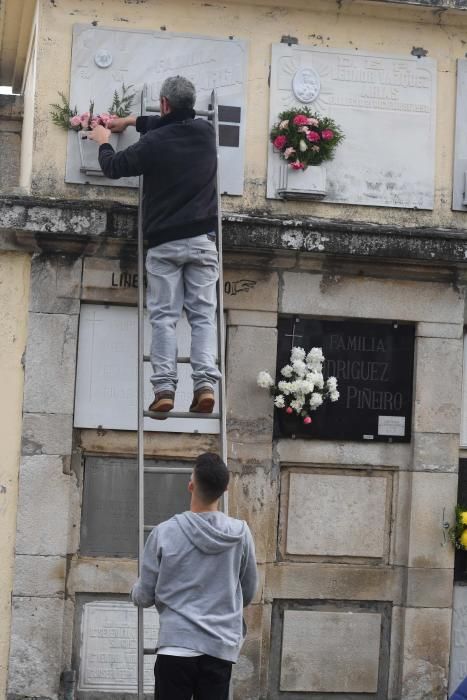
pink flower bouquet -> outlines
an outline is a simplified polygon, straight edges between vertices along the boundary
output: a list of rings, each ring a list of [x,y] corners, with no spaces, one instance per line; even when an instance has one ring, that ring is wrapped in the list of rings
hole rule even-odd
[[[344,136],[340,128],[332,119],[313,113],[306,107],[298,109],[293,109],[280,113],[277,121],[273,126],[270,133],[270,139],[274,148],[293,170],[304,170],[311,165],[319,165],[323,162],[333,158],[337,145],[343,140]]]

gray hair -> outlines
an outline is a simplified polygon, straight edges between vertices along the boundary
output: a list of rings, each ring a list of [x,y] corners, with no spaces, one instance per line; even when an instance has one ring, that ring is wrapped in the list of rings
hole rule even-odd
[[[177,76],[167,78],[162,84],[160,92],[160,98],[165,97],[168,101],[172,110],[181,109],[193,109],[196,99],[196,92],[195,87],[191,81],[181,76],[177,75]]]

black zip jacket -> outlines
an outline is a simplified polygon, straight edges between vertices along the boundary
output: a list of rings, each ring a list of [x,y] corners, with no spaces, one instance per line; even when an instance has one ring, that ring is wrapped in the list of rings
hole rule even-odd
[[[212,125],[204,119],[196,119],[194,110],[178,110],[161,117],[137,117],[136,129],[144,135],[134,144],[121,152],[115,152],[111,144],[102,144],[99,149],[99,163],[105,176],[112,179],[144,174],[143,214],[143,232],[150,248],[169,241],[192,237],[217,230],[216,168],[217,160],[214,131]]]

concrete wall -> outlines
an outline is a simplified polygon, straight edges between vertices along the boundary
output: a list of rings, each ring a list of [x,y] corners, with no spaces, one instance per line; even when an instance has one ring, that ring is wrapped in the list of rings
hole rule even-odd
[[[323,203],[288,203],[287,211],[291,216],[300,213],[351,220],[363,220],[408,225],[446,225],[463,226],[464,215],[450,212],[456,75],[456,59],[465,56],[464,36],[467,14],[450,10],[441,14],[430,9],[373,2],[334,3],[329,0],[317,0],[311,5],[303,0],[296,0],[249,3],[229,2],[220,5],[213,3],[162,0],[156,4],[147,1],[107,0],[98,6],[91,0],[83,0],[78,5],[68,0],[55,3],[41,0],[37,29],[37,87],[35,109],[35,142],[32,169],[31,191],[36,194],[81,196],[83,187],[64,184],[66,134],[51,124],[48,114],[50,103],[56,100],[58,90],[69,92],[72,23],[92,23],[127,30],[134,28],[159,30],[163,26],[169,31],[226,37],[230,34],[249,41],[249,76],[247,102],[246,194],[244,198],[224,198],[224,208],[238,210],[247,208],[276,213],[285,211],[283,202],[265,200],[265,185],[268,130],[269,90],[268,84],[271,44],[279,42],[284,34],[297,37],[301,44],[347,49],[361,49],[410,57],[413,47],[422,47],[438,64],[436,156],[436,192],[434,212],[401,210],[341,205],[337,207]],[[107,199],[116,196],[121,200],[134,201],[134,193],[112,192],[112,188],[87,188],[88,197]]]
[[[2,388],[0,399],[1,450],[0,477],[0,531],[2,535],[0,539],[0,578],[2,582],[0,589],[0,697],[5,697],[10,636],[11,597],[16,530],[19,460],[21,436],[23,380],[22,356],[25,348],[27,333],[27,316],[30,264],[28,255],[17,253],[1,253],[0,258],[0,319],[2,330],[0,337],[0,384]]]

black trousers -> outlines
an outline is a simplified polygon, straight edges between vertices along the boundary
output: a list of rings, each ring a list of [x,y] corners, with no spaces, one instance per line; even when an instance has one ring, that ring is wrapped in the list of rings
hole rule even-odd
[[[181,657],[165,655],[158,655],[155,664],[155,700],[228,700],[232,663],[207,655],[192,657]]]

